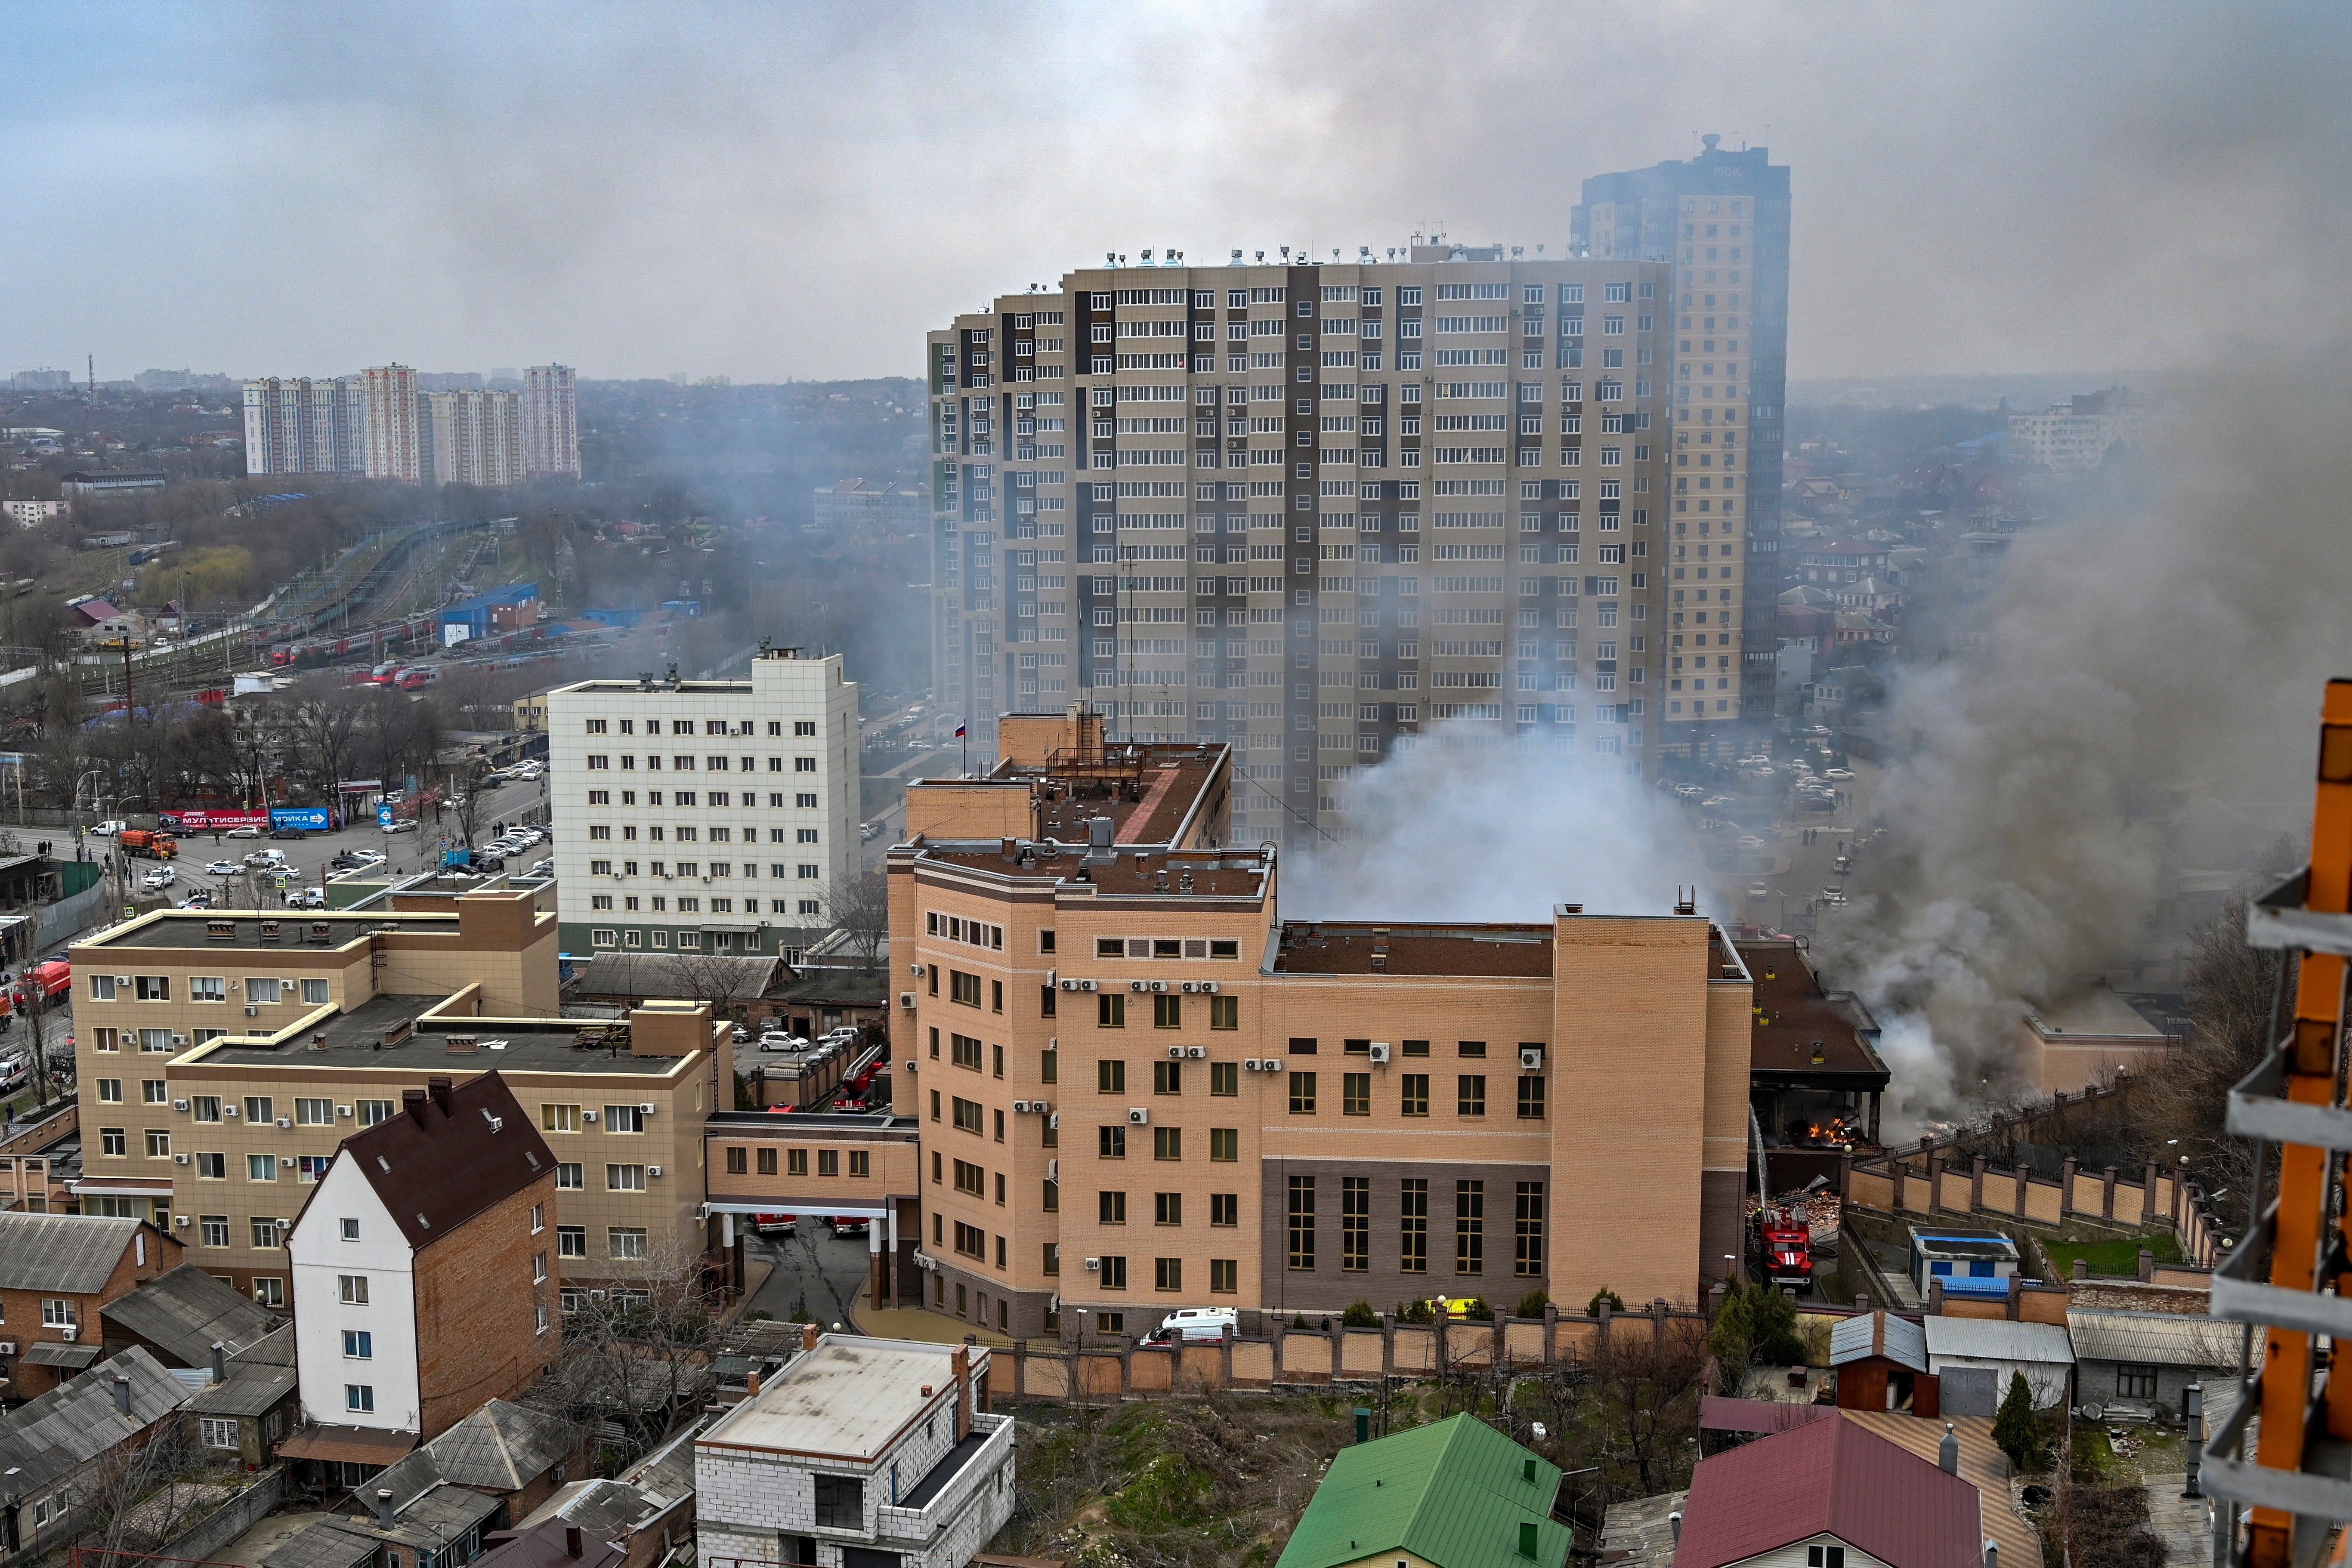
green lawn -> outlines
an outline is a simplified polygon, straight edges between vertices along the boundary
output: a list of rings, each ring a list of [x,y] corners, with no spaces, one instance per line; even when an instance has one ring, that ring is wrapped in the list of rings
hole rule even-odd
[[[2137,1278],[2139,1252],[2145,1248],[2152,1252],[2158,1264],[2178,1263],[2182,1260],[2176,1239],[2168,1233],[2147,1238],[2130,1238],[2097,1242],[2054,1240],[2043,1241],[2043,1249],[2061,1279],[2071,1277],[2075,1258],[2087,1259],[2090,1274]]]

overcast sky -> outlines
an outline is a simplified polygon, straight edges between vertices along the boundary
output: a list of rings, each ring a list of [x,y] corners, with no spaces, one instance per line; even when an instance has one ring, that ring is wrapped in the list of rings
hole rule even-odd
[[[2294,339],[2311,308],[2340,313],[2348,32],[2336,5],[541,5],[475,0],[449,5],[14,6],[0,68],[10,215],[0,277],[0,371],[96,359],[102,380],[152,367],[310,375],[394,360],[433,370],[566,361],[590,377],[722,373],[742,380],[914,373],[925,329],[1112,250],[1386,246],[1437,224],[1464,242],[1561,246],[1583,176],[1692,154],[1701,131],[1765,145],[1794,172],[1794,377],[2158,367],[2209,358],[2225,344]]]

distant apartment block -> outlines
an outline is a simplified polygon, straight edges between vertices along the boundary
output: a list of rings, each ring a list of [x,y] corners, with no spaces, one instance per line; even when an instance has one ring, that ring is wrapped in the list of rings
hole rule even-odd
[[[420,449],[425,482],[436,485],[462,485],[481,487],[508,487],[522,482],[524,450],[521,395],[510,391],[445,391],[419,394]]]
[[[1049,292],[1009,296],[928,336],[936,692],[983,745],[1001,711],[1083,702],[1134,739],[1231,744],[1243,766],[1234,831],[1257,839],[1346,832],[1356,770],[1422,743],[1441,722],[1476,727],[1463,744],[1507,746],[1635,771],[1661,742],[1685,744],[1737,716],[1744,475],[1708,473],[1705,517],[1665,511],[1684,436],[1671,426],[1673,267],[1651,259],[1534,259],[1514,249],[1434,245],[1328,264],[1152,267],[1076,270]]]
[[[926,534],[930,526],[930,497],[924,486],[900,481],[877,481],[858,477],[845,479],[833,486],[817,488],[814,493],[813,522],[820,533],[835,535],[877,529],[897,537]]]
[[[142,493],[160,492],[168,486],[169,475],[158,470],[89,470],[67,473],[59,482],[60,494],[70,503],[116,498]]]
[[[763,649],[744,680],[590,680],[546,695],[556,867],[564,953],[608,950],[742,956],[773,954],[815,942],[835,924],[834,903],[856,875],[860,785],[856,684],[844,680],[841,655],[803,659],[796,649]]]
[[[245,448],[248,476],[330,474],[360,476],[367,472],[363,388],[360,377],[317,379],[268,378],[246,381],[243,387]]]
[[[523,374],[522,410],[525,476],[579,478],[581,472],[578,441],[576,371],[560,363],[529,367]]]
[[[2021,462],[2065,471],[2096,467],[2117,442],[2136,443],[2147,436],[2152,415],[2145,402],[2120,387],[2051,403],[2041,412],[2010,414],[2009,428],[2011,440],[2018,444]]]
[[[1571,217],[1571,244],[1577,254],[1669,263],[1673,269],[1672,353],[1675,445],[1675,604],[1705,602],[1702,541],[1713,513],[1717,604],[1730,597],[1739,603],[1738,638],[1726,638],[1719,608],[1714,630],[1714,683],[1733,673],[1734,709],[1761,725],[1772,713],[1783,397],[1785,383],[1790,213],[1790,169],[1771,163],[1765,147],[1723,150],[1709,134],[1698,157],[1586,179]],[[1738,563],[1738,595],[1722,591],[1727,554]],[[1724,511],[1737,507],[1736,542],[1726,546]],[[1727,663],[1719,649],[1738,649]]]
[[[366,477],[412,483],[422,482],[424,472],[416,373],[412,368],[393,364],[362,371],[363,472]]]
[[[11,376],[11,390],[21,392],[69,391],[75,382],[72,371],[52,369],[17,371]]]
[[[0,502],[0,508],[9,518],[24,528],[36,527],[62,514],[66,504],[60,500],[15,498]]]

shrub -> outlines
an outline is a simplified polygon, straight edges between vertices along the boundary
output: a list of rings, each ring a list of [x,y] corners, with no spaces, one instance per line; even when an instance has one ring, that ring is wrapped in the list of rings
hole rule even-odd
[[[1997,1445],[2019,1470],[2038,1467],[2042,1452],[2042,1433],[2041,1422],[2035,1415],[2031,1390],[2021,1373],[2012,1372],[2011,1382],[1997,1412],[1992,1435]]]
[[[1624,1301],[1612,1290],[1603,1287],[1595,1292],[1586,1305],[1585,1312],[1588,1317],[1598,1317],[1603,1301],[1608,1303],[1612,1312],[1622,1312],[1626,1310]]]
[[[1401,1322],[1421,1325],[1431,1324],[1434,1319],[1433,1312],[1427,1301],[1417,1301],[1399,1306],[1397,1316]]]
[[[1360,1300],[1349,1304],[1343,1314],[1343,1325],[1349,1328],[1376,1328],[1380,1326],[1380,1314],[1369,1302]]]
[[[1469,1301],[1464,1310],[1463,1317],[1467,1321],[1492,1322],[1494,1317],[1493,1309],[1484,1297],[1475,1297]]]
[[[1549,1298],[1545,1291],[1538,1289],[1529,1292],[1519,1301],[1514,1315],[1523,1318],[1540,1318],[1549,1304]]]
[[[1310,1326],[1303,1312],[1295,1314],[1291,1326],[1295,1330],[1307,1330]]]

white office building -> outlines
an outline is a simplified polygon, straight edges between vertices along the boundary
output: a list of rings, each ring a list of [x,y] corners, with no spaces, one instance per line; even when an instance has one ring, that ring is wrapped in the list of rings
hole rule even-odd
[[[857,869],[860,775],[856,685],[845,680],[840,655],[805,659],[796,648],[762,648],[746,679],[681,681],[675,677],[585,681],[549,693],[550,775],[562,951],[572,955],[608,950],[792,956],[835,925],[835,900],[853,887]]]

